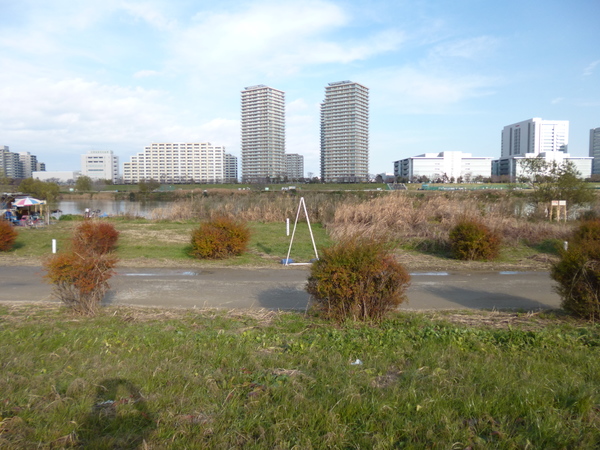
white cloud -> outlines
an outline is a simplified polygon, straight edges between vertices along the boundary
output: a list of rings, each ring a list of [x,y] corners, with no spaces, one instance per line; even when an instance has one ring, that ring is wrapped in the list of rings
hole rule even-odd
[[[156,76],[161,74],[161,72],[153,70],[142,70],[135,72],[133,75],[134,78],[143,78]]]
[[[253,4],[248,8],[226,13],[197,13],[191,26],[175,33],[171,43],[172,57],[169,66],[176,66],[176,62],[186,61],[181,70],[194,70],[199,79],[245,76],[247,80],[253,77],[277,76],[295,73],[307,66],[316,64],[339,63],[345,64],[395,49],[399,46],[403,38],[401,33],[392,30],[382,31],[356,39],[337,40],[333,38],[335,32],[351,23],[352,19],[337,4],[317,0],[302,2],[263,2]]]
[[[371,92],[372,102],[377,105],[401,113],[430,113],[437,114],[447,112],[448,108],[467,99],[491,95],[497,80],[485,76],[444,73],[439,73],[434,70],[427,70],[410,67],[400,67],[402,68],[380,70],[366,75],[365,83],[369,86],[377,86]]]
[[[589,64],[584,70],[583,74],[584,76],[588,76],[592,75],[597,65],[600,64],[600,59]]]
[[[17,79],[5,73],[0,75],[0,98],[0,104],[12,106],[0,109],[0,131],[4,142],[16,151],[36,151],[41,161],[49,162],[48,149],[57,149],[61,152],[78,154],[91,148],[119,149],[131,153],[141,151],[142,147],[153,141],[174,140],[197,140],[202,136],[201,126],[182,124],[181,118],[186,115],[172,109],[170,97],[164,92],[133,87],[106,85],[77,78],[67,78],[58,80],[22,75]],[[54,163],[68,164],[71,168],[79,163],[74,158],[68,162],[60,160],[53,151]]]
[[[498,40],[489,36],[481,36],[473,38],[441,43],[435,46],[430,55],[437,58],[452,58],[475,59],[488,56],[498,47]]]
[[[160,30],[165,31],[173,30],[177,25],[177,21],[169,17],[163,10],[167,8],[171,4],[169,3],[163,4],[150,2],[144,1],[146,2],[125,2],[119,6],[135,19],[142,20],[152,26]]]

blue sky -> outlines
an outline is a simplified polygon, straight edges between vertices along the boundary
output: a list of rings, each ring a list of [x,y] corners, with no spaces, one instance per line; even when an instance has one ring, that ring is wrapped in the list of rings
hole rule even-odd
[[[213,142],[240,156],[240,91],[247,85],[266,84],[286,92],[286,152],[305,155],[305,172],[319,173],[319,108],[327,83],[350,79],[370,88],[370,173],[393,172],[393,161],[427,152],[464,151],[479,156],[500,156],[500,131],[506,125],[535,117],[570,121],[570,154],[587,157],[590,128],[600,127],[600,0],[491,1],[487,0],[336,1],[306,0],[299,1],[107,0],[0,0],[0,143],[15,152],[30,151],[51,170],[80,170],[80,154],[90,150],[113,150],[123,162],[152,142]]]

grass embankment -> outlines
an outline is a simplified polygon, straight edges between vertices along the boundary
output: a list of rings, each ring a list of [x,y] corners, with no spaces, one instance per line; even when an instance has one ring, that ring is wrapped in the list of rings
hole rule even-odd
[[[56,307],[47,306],[0,307],[0,351],[2,403],[0,407],[0,448],[56,448],[78,446],[91,448],[331,448],[597,448],[600,443],[600,327],[549,315],[522,317],[487,313],[491,323],[514,321],[508,328],[472,327],[416,314],[395,315],[377,327],[354,325],[337,327],[297,313],[237,315],[220,311],[191,312],[167,310],[106,309],[101,317],[75,319]],[[363,364],[352,365],[359,358]]]
[[[189,255],[191,230],[198,227],[198,222],[154,222],[146,220],[127,220],[109,219],[120,233],[117,249],[117,255],[121,260],[121,264],[132,262],[140,263],[146,260],[155,260],[163,264],[195,261]],[[252,233],[249,252],[241,256],[221,261],[202,261],[206,264],[259,266],[276,264],[287,255],[291,237],[286,235],[286,223],[267,223],[253,222],[249,224]],[[58,250],[68,248],[73,228],[80,222],[74,221],[60,221],[50,227],[35,229],[19,228],[19,234],[14,249],[5,253],[5,258],[22,257],[37,260],[52,253],[52,239],[57,239]],[[299,221],[290,258],[300,262],[306,262],[315,257],[307,223]],[[318,248],[329,245],[330,239],[321,224],[312,224],[312,229]],[[293,229],[293,222],[290,226],[290,235]]]

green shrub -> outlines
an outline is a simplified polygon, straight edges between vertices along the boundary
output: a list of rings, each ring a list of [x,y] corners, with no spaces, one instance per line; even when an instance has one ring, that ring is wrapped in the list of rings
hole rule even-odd
[[[347,319],[360,320],[381,320],[387,312],[393,310],[406,300],[406,291],[410,283],[410,276],[404,267],[394,259],[381,242],[356,238],[341,242],[323,251],[321,258],[313,264],[308,281],[307,290],[314,300],[316,309],[321,311],[330,319],[341,322]]]
[[[574,232],[569,242],[568,250],[561,252],[560,259],[552,266],[551,276],[558,284],[555,289],[562,299],[562,307],[569,312],[577,316],[593,320],[600,319],[600,220],[596,219],[583,222]]]
[[[94,254],[99,255],[108,253],[114,250],[116,243],[118,239],[119,233],[111,223],[95,220],[86,220],[76,227],[72,240],[73,251],[82,254]]]
[[[0,251],[6,251],[10,250],[13,246],[18,234],[13,225],[9,222],[3,219],[0,219]]]
[[[250,233],[249,229],[245,223],[239,222],[227,217],[219,217],[207,222],[200,224],[199,228],[192,231],[191,238],[191,255],[200,259],[222,259],[242,254],[246,251],[250,237]]]
[[[113,269],[116,265],[117,259],[106,255],[98,254],[80,254],[72,252],[52,256],[43,263],[47,273],[45,277],[54,287],[53,294],[68,307],[78,314],[94,316],[109,287],[108,281],[114,273]]]
[[[500,236],[492,231],[482,223],[473,219],[464,219],[451,229],[449,235],[451,250],[454,258],[462,260],[493,260],[498,256],[500,248],[501,242]]]
[[[82,215],[64,214],[59,217],[59,221],[82,221],[84,220],[84,216]]]

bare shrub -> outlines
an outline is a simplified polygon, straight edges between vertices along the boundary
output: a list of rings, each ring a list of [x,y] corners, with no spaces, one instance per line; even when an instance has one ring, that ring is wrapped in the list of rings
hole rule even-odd
[[[410,283],[410,276],[404,267],[391,256],[382,242],[360,238],[353,238],[341,242],[323,251],[321,259],[313,264],[308,281],[307,290],[316,303],[316,308],[329,318],[338,322],[350,319],[363,321],[370,320],[380,321],[389,311],[393,310],[406,300],[406,291]]]
[[[6,251],[10,250],[13,246],[18,236],[18,234],[13,225],[9,222],[3,219],[0,219],[0,251]]]
[[[78,314],[91,316],[95,315],[101,302],[109,288],[108,280],[115,274],[113,270],[117,263],[117,258],[109,255],[114,249],[118,239],[119,233],[111,223],[95,220],[87,220],[76,226],[72,239],[72,251],[52,256],[43,263],[47,272],[45,276],[49,283],[54,285],[53,294],[74,312]]]
[[[558,282],[556,290],[562,299],[562,307],[574,315],[592,320],[600,320],[600,219],[583,222],[574,232],[569,242],[568,250],[561,252],[560,260],[554,264],[551,270],[551,277]]]
[[[493,260],[498,256],[500,248],[501,242],[500,236],[492,231],[480,221],[466,218],[462,220],[450,230],[449,237],[451,249],[454,258],[462,260]]]
[[[72,240],[72,248],[74,252],[81,254],[105,254],[114,250],[118,239],[119,233],[111,223],[97,220],[87,220],[76,226]]]
[[[54,285],[53,294],[74,312],[78,314],[91,316],[95,315],[101,302],[109,288],[108,281],[113,274],[118,259],[105,255],[79,254],[74,252],[70,252],[53,256],[44,262],[44,266],[47,272],[45,278]]]
[[[191,242],[192,246],[191,255],[197,258],[216,259],[221,259],[239,255],[246,251],[250,237],[250,232],[245,223],[226,217],[220,217],[213,220],[200,224],[199,228],[192,231]]]

